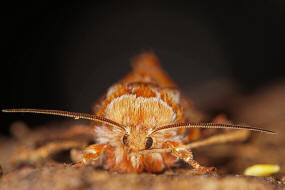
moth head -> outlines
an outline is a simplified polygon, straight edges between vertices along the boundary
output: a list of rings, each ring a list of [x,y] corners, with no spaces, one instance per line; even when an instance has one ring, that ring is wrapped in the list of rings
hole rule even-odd
[[[143,150],[152,148],[154,142],[153,137],[149,136],[144,130],[136,130],[141,128],[139,128],[132,130],[124,135],[122,138],[122,143],[125,148],[130,152],[135,152]]]

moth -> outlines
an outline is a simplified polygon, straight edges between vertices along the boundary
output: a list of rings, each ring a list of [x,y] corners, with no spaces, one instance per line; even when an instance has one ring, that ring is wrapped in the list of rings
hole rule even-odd
[[[275,134],[270,130],[262,129],[244,125],[225,123],[200,123],[201,119],[199,114],[188,99],[183,96],[176,85],[162,69],[156,56],[150,52],[144,52],[133,59],[133,70],[121,80],[109,88],[106,94],[95,107],[93,114],[81,113],[53,110],[31,109],[6,109],[2,112],[25,112],[55,115],[80,119],[91,120],[91,128],[94,132],[94,136],[96,143],[84,148],[81,161],[74,165],[80,167],[97,160],[105,169],[123,172],[159,172],[174,165],[179,159],[184,161],[195,169],[205,172],[213,171],[216,168],[202,166],[194,160],[191,149],[210,144],[230,142],[247,138],[249,130]],[[240,129],[236,131],[233,130],[229,133],[212,136],[203,140],[199,140],[200,136],[200,128],[211,128]]]

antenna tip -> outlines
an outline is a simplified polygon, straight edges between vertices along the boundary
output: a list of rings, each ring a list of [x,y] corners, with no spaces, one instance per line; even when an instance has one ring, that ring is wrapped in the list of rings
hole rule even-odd
[[[277,132],[270,130],[262,129],[264,130],[260,131],[261,133],[272,134],[273,135],[277,134]]]

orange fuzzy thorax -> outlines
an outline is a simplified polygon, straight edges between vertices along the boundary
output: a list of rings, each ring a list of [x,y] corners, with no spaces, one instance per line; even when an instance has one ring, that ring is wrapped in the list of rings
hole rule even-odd
[[[108,91],[98,110],[97,115],[104,117],[121,124],[125,125],[128,137],[125,145],[122,139],[126,134],[119,130],[105,126],[95,128],[98,143],[105,143],[109,146],[105,151],[102,161],[103,166],[108,169],[129,172],[140,172],[144,170],[151,172],[157,172],[174,163],[176,159],[172,156],[168,154],[162,154],[158,153],[147,155],[135,155],[129,156],[130,153],[146,149],[146,139],[156,127],[184,121],[182,110],[180,103],[180,94],[178,90],[174,88],[174,84],[160,68],[153,54],[142,54],[136,61],[133,72],[125,77],[122,81],[112,86]],[[155,133],[151,136],[153,140],[152,148],[162,148],[166,141],[179,141],[181,140],[177,134],[177,129]],[[146,71],[151,69],[151,73]]]

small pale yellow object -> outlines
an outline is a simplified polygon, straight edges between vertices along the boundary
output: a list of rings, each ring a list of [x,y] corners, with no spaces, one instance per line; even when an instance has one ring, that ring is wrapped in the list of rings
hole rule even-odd
[[[265,164],[256,164],[258,165],[254,165],[249,167],[244,171],[244,175],[249,176],[268,176],[275,173],[279,172],[280,168],[280,166],[279,165]]]

